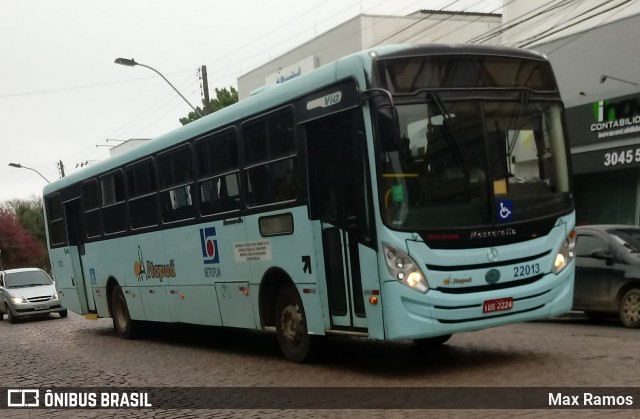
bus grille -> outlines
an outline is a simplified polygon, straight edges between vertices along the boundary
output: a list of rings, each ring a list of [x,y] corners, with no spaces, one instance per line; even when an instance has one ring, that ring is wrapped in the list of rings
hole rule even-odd
[[[463,294],[480,292],[498,290],[516,287],[531,284],[543,278],[544,274],[541,274],[520,280],[517,280],[477,286],[462,287],[456,288],[437,288],[438,291],[447,294]]]
[[[543,304],[538,306],[534,307],[524,310],[512,312],[506,312],[498,314],[491,316],[487,316],[475,318],[459,319],[454,320],[444,319],[438,319],[438,322],[444,324],[452,324],[470,322],[490,319],[495,318],[510,316],[512,315],[525,313],[537,310],[545,306]]]

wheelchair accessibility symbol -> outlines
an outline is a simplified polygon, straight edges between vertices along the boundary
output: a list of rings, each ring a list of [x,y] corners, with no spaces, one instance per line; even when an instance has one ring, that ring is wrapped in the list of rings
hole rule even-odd
[[[499,222],[506,222],[511,221],[512,217],[512,213],[513,209],[511,200],[502,200],[498,202],[497,215]]]

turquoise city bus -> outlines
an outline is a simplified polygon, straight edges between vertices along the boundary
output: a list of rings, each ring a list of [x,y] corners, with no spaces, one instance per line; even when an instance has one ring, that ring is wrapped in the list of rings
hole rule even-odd
[[[287,82],[261,89],[248,98],[119,155],[111,157],[46,186],[44,194],[49,251],[59,295],[66,308],[89,317],[111,317],[117,334],[131,339],[147,320],[253,329],[274,329],[286,359],[303,362],[321,337],[336,335],[366,337],[373,340],[411,340],[426,346],[444,343],[452,334],[560,315],[571,308],[574,278],[574,212],[563,104],[550,64],[543,56],[526,50],[473,45],[381,46],[343,58]]]

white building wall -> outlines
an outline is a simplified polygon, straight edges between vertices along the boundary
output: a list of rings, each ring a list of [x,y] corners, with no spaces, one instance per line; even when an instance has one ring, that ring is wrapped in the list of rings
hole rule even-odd
[[[463,43],[476,36],[500,25],[501,20],[500,15],[443,13],[424,10],[405,17],[365,15],[358,16],[322,34],[310,41],[241,76],[238,80],[238,92],[240,100],[246,98],[255,90],[263,86],[280,72],[285,77],[303,67],[298,65],[313,57],[316,68],[361,50],[380,45],[403,43],[408,44],[415,44],[436,42],[441,43]]]

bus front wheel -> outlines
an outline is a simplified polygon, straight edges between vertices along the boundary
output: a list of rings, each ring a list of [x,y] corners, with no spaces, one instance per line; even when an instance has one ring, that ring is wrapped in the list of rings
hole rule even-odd
[[[277,337],[281,350],[286,358],[291,361],[300,363],[305,361],[310,354],[311,344],[311,338],[307,331],[306,317],[300,297],[295,287],[287,286],[280,290],[276,302],[276,316],[275,320]]]
[[[111,297],[112,316],[114,328],[119,336],[126,339],[130,339],[134,337],[134,334],[136,322],[131,319],[123,291],[119,285],[115,285]]]

